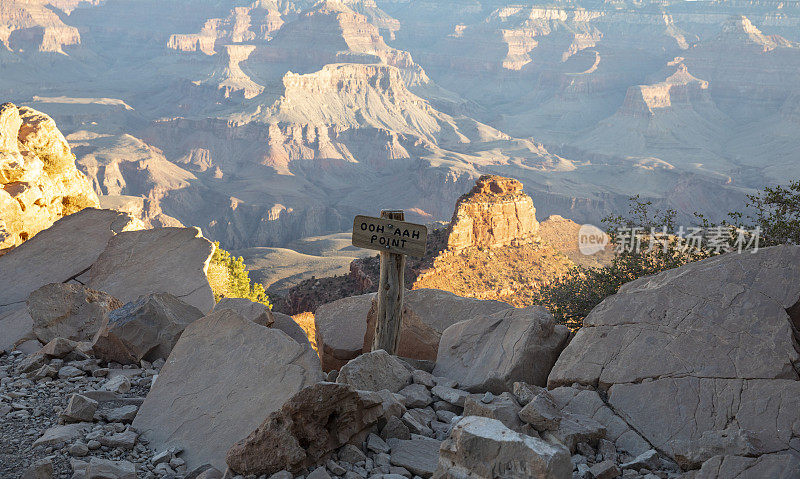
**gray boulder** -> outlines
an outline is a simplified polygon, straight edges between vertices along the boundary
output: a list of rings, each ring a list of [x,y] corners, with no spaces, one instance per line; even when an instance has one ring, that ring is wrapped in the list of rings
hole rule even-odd
[[[208,463],[220,470],[226,470],[225,455],[232,445],[254,431],[270,413],[277,410],[298,391],[323,379],[318,359],[312,350],[302,346],[281,331],[256,324],[229,310],[223,310],[211,314],[189,325],[184,331],[171,353],[133,422],[133,426],[145,436],[154,450],[163,450],[175,445],[184,448],[183,458],[189,469]]]
[[[160,358],[166,359],[185,328],[190,324],[204,315],[200,310],[167,293],[154,293],[140,297],[137,301],[128,303],[109,314],[107,322],[94,336],[92,347],[93,354],[98,358],[123,364],[139,364],[142,359],[152,362]]]
[[[628,283],[592,311],[575,337],[559,358],[548,379],[549,387],[579,383],[607,390],[609,405],[654,447],[674,457],[673,442],[698,439],[707,431],[721,430],[731,423],[750,431],[761,443],[765,453],[786,450],[798,432],[793,425],[800,424],[800,355],[798,351],[796,332],[800,323],[800,246],[779,246],[762,249],[755,253],[727,254],[701,261]]]
[[[497,420],[482,417],[468,416],[460,420],[454,427],[449,438],[441,446],[434,479],[493,479],[499,477],[514,479],[536,478],[541,479],[571,479],[573,468],[568,450],[559,445],[551,445],[542,440],[512,431]]]
[[[699,438],[670,441],[670,446],[676,461],[681,468],[685,470],[698,469],[705,462],[715,456],[738,456],[755,457],[761,453],[762,447],[759,441],[751,432],[733,427],[718,431],[705,431]]]
[[[362,353],[363,343],[367,325],[367,315],[370,310],[374,293],[344,298],[319,306],[314,314],[316,338],[323,370],[328,371],[339,368]]]
[[[211,312],[215,305],[214,297],[206,275],[208,264],[215,246],[202,236],[198,228],[165,227],[147,230],[124,232],[110,238],[106,247],[89,270],[89,287],[107,292],[125,302],[134,301],[140,296],[154,292],[169,293],[205,313]]]
[[[270,327],[274,321],[273,313],[269,307],[263,304],[254,302],[245,298],[222,298],[215,306],[214,311],[220,311],[224,309],[229,309],[237,313],[241,316],[263,326]]]
[[[402,361],[383,350],[377,350],[358,357],[352,360],[342,367],[335,382],[349,385],[357,390],[376,391],[387,389],[395,394],[411,383],[412,379],[412,371],[406,367]]]
[[[726,479],[730,478],[743,479],[796,479],[800,470],[800,459],[795,455],[788,453],[770,454],[760,456],[756,458],[730,455],[722,456],[715,456],[706,461],[694,477],[696,479]]]
[[[496,394],[512,390],[514,382],[520,381],[541,386],[545,385],[550,369],[569,340],[569,330],[564,326],[555,324],[552,315],[539,305],[521,309],[510,309],[487,316],[463,321],[447,328],[442,335],[435,368],[432,374],[456,380],[461,388],[471,392],[491,391]]]
[[[33,332],[42,343],[47,343],[58,337],[76,341],[89,341],[103,326],[108,320],[108,314],[123,305],[119,300],[106,293],[87,288],[79,284],[52,283],[44,286],[31,293],[27,300],[28,311],[33,321]]]
[[[391,450],[390,462],[392,465],[404,468],[413,474],[417,475],[424,478],[430,478],[437,468],[439,452],[442,442],[431,438],[418,436],[407,440],[399,440],[393,443]]]

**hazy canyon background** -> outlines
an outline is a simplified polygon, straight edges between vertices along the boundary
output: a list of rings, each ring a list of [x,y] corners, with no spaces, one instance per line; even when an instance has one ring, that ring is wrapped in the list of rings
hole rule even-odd
[[[205,236],[242,255],[259,272],[254,279],[285,288],[311,274],[345,273],[352,258],[370,253],[350,247],[348,231],[356,214],[377,214],[380,208],[405,209],[407,221],[427,222],[450,219],[457,198],[471,189],[480,174],[497,174],[522,180],[541,220],[554,213],[581,222],[597,222],[608,213],[625,211],[629,195],[637,194],[675,209],[687,220],[696,211],[716,219],[743,206],[744,196],[758,188],[800,177],[800,3],[792,1],[553,1],[549,2],[348,0],[344,1],[218,0],[1,0],[0,5],[0,99],[32,107],[53,117],[69,142],[80,170],[89,177],[102,205],[132,212],[151,225],[185,224],[201,227]]]

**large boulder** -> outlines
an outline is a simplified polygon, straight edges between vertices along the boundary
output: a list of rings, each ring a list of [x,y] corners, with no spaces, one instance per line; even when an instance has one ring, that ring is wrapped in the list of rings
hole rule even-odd
[[[183,458],[190,469],[208,463],[221,470],[225,470],[225,455],[233,445],[259,426],[266,417],[302,389],[319,381],[323,377],[317,356],[312,350],[302,346],[281,331],[256,324],[228,309],[211,314],[189,325],[184,331],[171,353],[133,422],[133,426],[145,436],[155,450],[163,450],[175,445],[184,448]]]
[[[37,338],[43,343],[47,343],[58,337],[78,341],[89,341],[107,323],[109,313],[114,310],[124,305],[119,300],[106,293],[87,288],[79,284],[52,283],[44,286],[31,293],[27,300],[28,311],[33,321],[33,330]]]
[[[215,306],[215,311],[220,311],[224,309],[229,309],[237,313],[241,316],[263,326],[269,327],[273,324],[274,320],[273,314],[270,308],[265,304],[254,302],[245,298],[222,298]]]
[[[340,384],[323,382],[305,388],[291,398],[277,411],[272,412],[249,436],[233,446],[227,454],[227,463],[233,471],[243,475],[271,475],[284,469],[296,473],[303,469],[315,465],[333,451],[348,442],[361,443],[383,412],[381,397],[375,393],[361,395],[350,387]]]
[[[95,357],[108,361],[113,361],[122,364],[139,364],[142,359],[152,362],[160,358],[166,359],[186,327],[204,315],[200,310],[166,293],[152,293],[127,304],[109,314],[106,322],[93,336],[92,351]]]
[[[572,477],[572,465],[569,451],[561,445],[552,445],[540,439],[518,433],[506,427],[498,420],[483,417],[467,416],[460,420],[454,427],[449,438],[441,445],[438,465],[433,479],[493,479],[497,477],[512,479],[536,478],[541,479],[568,479]]]
[[[706,461],[694,477],[696,479],[726,479],[730,478],[743,479],[795,479],[800,476],[800,458],[790,453],[761,455],[757,458],[731,455],[717,455]]]
[[[570,332],[565,326],[556,325],[551,314],[541,306],[532,306],[522,309],[510,309],[485,317],[480,317],[460,322],[446,329],[440,342],[434,374],[456,380],[461,388],[473,392],[491,391],[496,394],[512,390],[514,382],[519,381],[544,387],[551,368],[569,340]]]
[[[732,424],[753,434],[767,453],[796,448],[800,434],[800,359],[797,333],[800,327],[800,246],[777,246],[751,253],[722,255],[628,283],[594,309],[585,320],[584,326],[561,355],[548,380],[551,387],[576,383],[598,387],[607,394],[608,405],[656,448],[675,457],[674,445],[685,441],[698,440],[708,431],[722,430]]]
[[[412,382],[412,373],[410,367],[406,366],[401,360],[383,350],[377,350],[358,357],[352,360],[342,367],[338,374],[336,382],[348,385],[358,390],[375,391],[387,389],[395,394]]]
[[[215,246],[202,236],[198,228],[188,228],[168,227],[120,233],[109,240],[108,245],[89,270],[89,287],[108,292],[124,302],[135,301],[139,296],[153,292],[169,293],[205,313],[211,312],[215,305],[214,297],[206,275],[209,262]]]
[[[339,369],[350,360],[361,354],[367,325],[367,315],[370,310],[374,293],[370,293],[358,296],[348,297],[319,306],[314,314],[315,328],[315,335],[323,370],[328,371],[335,369]]]
[[[418,289],[405,292],[401,321],[400,336],[397,354],[402,357],[425,360],[436,360],[440,341],[443,333],[447,328],[461,321],[476,318],[482,318],[498,312],[513,308],[508,303],[491,300],[483,300],[458,296],[450,292],[436,289]],[[371,350],[373,341],[377,314],[377,300],[373,299],[368,313],[362,348],[365,353]]]
[[[0,311],[0,351],[10,351],[20,344],[35,338],[33,331],[33,321],[26,307],[22,306],[4,311]]]
[[[58,220],[50,227],[0,257],[0,271],[11,271],[17,274],[0,274],[0,312],[24,306],[25,301],[32,292],[49,283],[67,282],[75,278],[81,278],[89,269],[106,247],[110,238],[121,232],[141,228],[141,222],[124,213],[110,210],[88,208]]]

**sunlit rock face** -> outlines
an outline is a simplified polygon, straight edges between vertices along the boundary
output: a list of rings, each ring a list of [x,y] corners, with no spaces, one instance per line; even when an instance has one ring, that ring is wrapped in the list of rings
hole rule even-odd
[[[17,108],[13,103],[0,104],[0,254],[20,244],[51,225],[58,219],[87,207],[99,207],[99,201],[88,179],[76,169],[75,160],[65,139],[49,116],[27,107]]]
[[[470,192],[459,199],[451,224],[447,243],[448,249],[456,251],[472,247],[492,248],[524,243],[533,240],[537,235],[539,224],[536,218],[532,199],[522,191],[522,183],[514,179],[490,175],[485,175],[478,179],[475,186]]]

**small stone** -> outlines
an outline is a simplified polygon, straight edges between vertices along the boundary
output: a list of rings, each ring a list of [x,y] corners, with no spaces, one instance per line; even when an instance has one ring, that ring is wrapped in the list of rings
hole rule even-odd
[[[343,475],[347,470],[336,462],[330,459],[326,462],[327,469],[333,474],[337,476]]]
[[[86,469],[85,479],[105,479],[109,478],[124,479],[136,479],[136,466],[132,463],[128,461],[114,461],[93,457]]]
[[[617,461],[617,451],[614,443],[606,439],[600,439],[598,442],[598,451],[602,456],[604,461],[605,460]]]
[[[103,385],[103,389],[114,392],[119,394],[123,394],[129,392],[131,388],[131,382],[126,376],[122,375],[118,375],[109,380]]]
[[[271,475],[268,479],[294,479],[294,475],[286,470],[283,470]]]
[[[95,440],[89,440],[87,443],[87,447],[91,450],[95,450],[99,449],[102,445],[99,441]]]
[[[425,408],[434,401],[427,387],[421,384],[416,383],[408,386],[399,391],[399,394],[406,398],[406,407],[413,408]]]
[[[439,384],[432,388],[431,392],[436,396],[449,403],[456,406],[463,407],[466,399],[469,393]]]
[[[332,479],[325,467],[319,467],[306,476],[306,479]]]
[[[378,453],[386,453],[390,452],[390,448],[386,442],[378,436],[374,434],[370,434],[367,439],[367,449],[373,452]],[[359,461],[348,461],[354,463]],[[341,459],[341,452],[340,457]]]
[[[596,464],[589,469],[591,473],[595,479],[612,479],[617,477],[621,475],[621,471],[619,467],[612,461],[605,461]]]
[[[385,441],[391,438],[402,439],[410,439],[410,430],[400,419],[392,415],[387,421],[387,423],[381,431],[380,437]]]
[[[491,392],[487,391],[481,399],[481,401],[485,404],[489,404],[493,401],[494,397],[494,396]]]
[[[89,451],[88,446],[82,442],[78,441],[69,448],[69,454],[76,457],[83,457],[87,455]]]
[[[103,436],[99,438],[100,444],[107,447],[114,448],[118,447],[127,450],[133,449],[138,435],[134,432],[130,430],[108,436]]]
[[[70,421],[79,422],[91,422],[98,407],[98,402],[78,394],[73,394],[70,398],[66,409],[61,416]]]
[[[22,479],[51,479],[53,476],[53,463],[51,458],[45,458],[35,462],[22,474]]]
[[[423,385],[429,388],[433,387],[437,384],[433,375],[425,371],[421,370],[413,370],[412,373],[412,379],[414,383]]]
[[[354,445],[348,444],[341,447],[338,451],[338,459],[347,463],[354,464],[365,460],[366,456],[363,451]],[[374,434],[370,434],[370,436],[374,436]]]
[[[84,371],[73,366],[69,365],[67,366],[63,366],[58,372],[58,377],[61,379],[67,379],[81,376],[85,375]]]
[[[538,394],[542,391],[546,391],[542,387],[530,385],[524,382],[515,382],[512,386],[512,391],[520,405],[524,407],[526,405]]]
[[[138,411],[138,406],[132,405],[121,406],[101,413],[107,422],[113,422],[130,423],[135,417]]]
[[[519,418],[532,426],[538,431],[542,432],[544,431],[557,430],[562,419],[562,415],[553,398],[548,391],[542,389],[541,392],[532,397],[519,413]]]
[[[653,448],[636,457],[632,461],[624,463],[619,466],[623,469],[631,469],[638,470],[642,469],[653,470],[658,470],[661,466],[661,461],[657,453]]]

